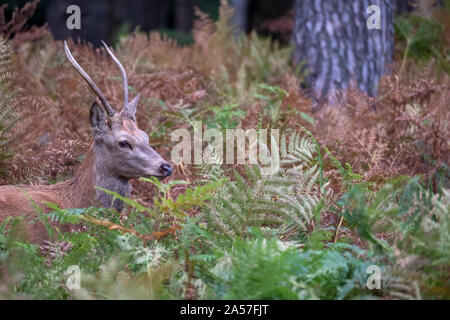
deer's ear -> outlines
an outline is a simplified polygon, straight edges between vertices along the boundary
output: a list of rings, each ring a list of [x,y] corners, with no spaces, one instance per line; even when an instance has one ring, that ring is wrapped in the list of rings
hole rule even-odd
[[[106,116],[103,110],[97,102],[94,102],[91,107],[90,112],[90,122],[92,129],[93,127],[94,132],[100,132],[104,130],[106,125]]]
[[[135,119],[135,115],[138,103],[140,98],[140,94],[136,94],[138,95],[130,102],[128,104],[125,110],[129,115],[132,119]]]

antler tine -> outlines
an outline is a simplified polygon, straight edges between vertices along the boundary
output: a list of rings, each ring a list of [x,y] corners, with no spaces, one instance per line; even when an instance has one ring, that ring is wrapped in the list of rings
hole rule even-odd
[[[109,116],[113,116],[115,114],[115,110],[111,107],[100,90],[96,85],[92,79],[90,77],[82,68],[77,62],[72,55],[69,49],[66,41],[64,41],[64,46],[66,55],[68,59],[71,63],[77,70],[84,79],[99,98],[102,103],[106,109],[107,112]]]
[[[103,40],[101,41],[108,53],[119,68],[122,74],[123,84],[124,104],[124,108],[125,110],[128,106],[128,84],[126,72],[124,68],[120,62],[115,56],[106,43]]]

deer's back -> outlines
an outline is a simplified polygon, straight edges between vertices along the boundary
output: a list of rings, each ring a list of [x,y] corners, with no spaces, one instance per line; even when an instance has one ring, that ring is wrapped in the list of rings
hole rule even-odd
[[[50,211],[44,202],[49,202],[57,204],[61,208],[67,208],[67,203],[62,197],[64,187],[66,183],[65,182],[53,185],[33,186],[8,185],[0,186],[0,224],[8,217],[17,217],[21,216],[25,217],[29,240],[33,243],[40,243],[48,239],[48,235],[43,223],[39,221],[30,223],[37,218],[39,210],[36,206],[40,207],[46,214]]]

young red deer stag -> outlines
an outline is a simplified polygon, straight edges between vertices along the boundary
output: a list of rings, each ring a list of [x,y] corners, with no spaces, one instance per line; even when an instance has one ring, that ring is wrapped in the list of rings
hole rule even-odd
[[[154,176],[162,179],[172,174],[172,166],[149,146],[149,139],[147,134],[138,128],[135,116],[140,94],[128,103],[128,84],[125,70],[106,44],[102,42],[106,50],[122,73],[123,85],[124,103],[122,111],[116,112],[109,104],[100,90],[89,76],[74,59],[65,41],[64,43],[65,51],[68,59],[96,94],[105,108],[106,114],[97,102],[93,103],[90,110],[90,123],[93,135],[93,142],[79,168],[72,179],[52,185],[32,186],[0,186],[0,224],[8,217],[15,217],[24,214],[28,221],[36,218],[36,212],[32,205],[32,201],[44,209],[48,208],[43,202],[51,202],[56,204],[61,208],[83,208],[95,205],[106,207],[113,207],[119,211],[123,209],[123,202],[106,193],[94,188],[95,186],[114,191],[123,196],[128,197],[131,190],[130,179],[145,176]],[[48,239],[48,235],[43,224],[38,222],[28,224],[28,230],[30,241],[34,243],[40,243]]]

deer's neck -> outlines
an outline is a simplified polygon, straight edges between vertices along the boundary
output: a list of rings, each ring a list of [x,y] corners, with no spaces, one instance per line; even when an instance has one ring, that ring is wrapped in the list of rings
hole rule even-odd
[[[107,208],[113,207],[119,212],[123,209],[124,204],[121,200],[117,199],[114,200],[114,196],[106,193],[94,187],[97,186],[115,192],[124,197],[130,197],[131,186],[128,179],[117,177],[101,164],[100,157],[96,157],[95,151],[95,147],[92,145],[86,155],[80,167],[76,173],[74,178],[69,182],[70,193],[70,197],[74,201],[70,204],[74,207],[86,207],[94,205],[100,205]]]
[[[102,165],[101,161],[94,157],[95,186],[97,186],[117,193],[123,197],[130,197],[131,186],[128,179],[120,177],[114,175],[110,172]],[[114,200],[114,195],[108,194],[101,190],[96,189],[95,193],[98,200],[99,200],[103,207],[113,207],[120,212],[123,208],[124,204],[121,200],[117,199]]]

